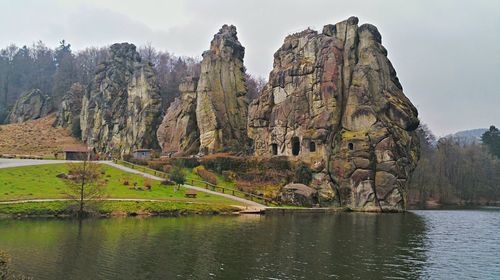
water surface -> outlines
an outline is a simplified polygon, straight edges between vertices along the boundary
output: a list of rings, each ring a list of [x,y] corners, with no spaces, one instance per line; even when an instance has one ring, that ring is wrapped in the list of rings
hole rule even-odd
[[[0,249],[7,251],[12,255],[14,269],[38,279],[500,279],[500,207],[482,210],[450,211],[415,211],[403,214],[379,214],[345,213],[326,215],[252,216],[228,217],[136,218],[86,220],[82,222],[66,220],[0,220]]]

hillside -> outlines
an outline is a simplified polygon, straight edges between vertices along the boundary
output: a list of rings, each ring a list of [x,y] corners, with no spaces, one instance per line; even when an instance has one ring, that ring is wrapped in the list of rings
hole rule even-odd
[[[4,125],[0,125],[0,154],[33,155],[47,157],[54,157],[54,153],[62,150],[65,146],[76,145],[80,144],[81,142],[71,136],[68,128],[54,128],[52,125],[55,120],[55,113],[40,119],[21,123]]]
[[[456,132],[456,133],[445,136],[447,138],[452,138],[458,140],[462,143],[466,144],[477,143],[481,143],[481,137],[488,129],[484,128],[480,128],[478,129],[474,129]]]

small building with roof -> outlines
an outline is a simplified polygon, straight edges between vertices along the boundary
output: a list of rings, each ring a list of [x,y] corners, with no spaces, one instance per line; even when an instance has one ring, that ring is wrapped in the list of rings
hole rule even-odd
[[[152,154],[153,150],[149,149],[137,149],[132,152],[132,154],[133,158],[138,159],[144,160],[148,160],[151,159]]]
[[[63,149],[64,155],[65,160],[84,160],[89,159],[89,156],[91,156],[91,150],[89,147],[82,145],[79,145],[75,146],[68,146]]]

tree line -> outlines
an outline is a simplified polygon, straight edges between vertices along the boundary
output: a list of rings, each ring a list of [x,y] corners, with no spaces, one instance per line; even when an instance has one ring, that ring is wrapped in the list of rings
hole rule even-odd
[[[90,47],[74,52],[69,43],[63,40],[54,49],[47,47],[41,40],[29,46],[25,45],[21,47],[12,44],[0,50],[0,124],[4,122],[11,108],[22,94],[33,89],[39,89],[44,93],[50,96],[53,102],[54,110],[57,110],[62,98],[66,95],[73,84],[79,83],[88,90],[94,78],[97,66],[108,58],[109,47]],[[191,57],[177,56],[167,51],[160,51],[148,44],[139,47],[138,51],[143,61],[147,61],[152,63],[156,72],[164,109],[166,110],[175,97],[179,96],[179,84],[186,75],[199,75],[199,59]],[[255,98],[265,82],[262,78],[255,78],[247,73],[248,96],[250,100]]]
[[[433,201],[443,205],[472,204],[493,204],[500,202],[500,134],[498,129],[493,126],[483,134],[481,143],[465,143],[459,139],[448,137],[437,139],[426,125],[421,125],[417,131],[421,146],[421,157],[409,183],[409,198],[411,203],[423,206],[429,201]]]

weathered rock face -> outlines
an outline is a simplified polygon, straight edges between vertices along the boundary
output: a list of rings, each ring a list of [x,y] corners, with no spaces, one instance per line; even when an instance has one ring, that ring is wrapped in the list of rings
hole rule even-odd
[[[91,90],[83,99],[81,117],[82,139],[101,152],[109,152],[122,155],[128,153],[137,148],[157,148],[156,133],[161,116],[161,100],[157,82],[152,65],[148,63],[142,63],[135,46],[127,43],[121,43],[110,46],[110,58],[99,66]]]
[[[198,152],[199,146],[199,130],[197,125],[196,110],[196,96],[197,78],[188,77],[180,84],[179,89],[181,93],[181,96],[175,99],[168,109],[164,118],[157,132],[158,140],[163,152],[177,155],[188,154],[194,154]]]
[[[201,66],[201,73],[199,78],[189,78],[180,85],[181,96],[171,104],[157,133],[159,142],[163,152],[181,154],[195,154],[200,152],[204,154],[226,151],[239,152],[243,151],[248,147],[247,126],[247,105],[245,97],[247,90],[243,62],[244,48],[238,40],[235,26],[224,25],[214,37],[211,43],[210,50],[204,51]]]
[[[417,110],[404,95],[395,71],[387,57],[387,51],[381,44],[381,37],[376,27],[368,24],[358,26],[358,18],[352,17],[338,24],[325,26],[321,34],[310,29],[287,37],[282,47],[275,53],[274,67],[260,97],[250,105],[249,114],[248,133],[255,143],[255,154],[259,156],[285,155],[294,156],[317,167],[311,187],[319,191],[320,204],[348,206],[355,209],[381,211],[403,210],[406,206],[406,180],[415,167],[419,154],[418,139],[414,132],[418,125]]]
[[[280,202],[288,205],[305,206],[310,207],[318,203],[318,199],[317,198],[315,189],[312,188],[303,184],[292,183],[283,187],[279,197]]]
[[[235,26],[224,25],[214,37],[211,43],[210,50],[204,52],[202,61],[200,78],[197,87],[197,100],[196,113],[198,126],[200,133],[200,151],[204,153],[211,153],[221,151],[241,151],[248,141],[246,129],[247,113],[247,107],[245,96],[247,89],[244,76],[244,68],[243,64],[244,48],[238,40]]]
[[[24,93],[19,97],[6,120],[7,123],[19,123],[40,118],[46,116],[51,112],[52,108],[52,103],[51,98],[47,95],[43,93],[38,89],[34,89]]]
[[[79,117],[81,112],[82,106],[82,100],[85,94],[85,87],[79,83],[74,83],[71,87],[67,94],[63,98],[59,111],[58,110],[56,121],[54,125],[57,127],[70,127],[73,125],[73,121],[79,121]]]

